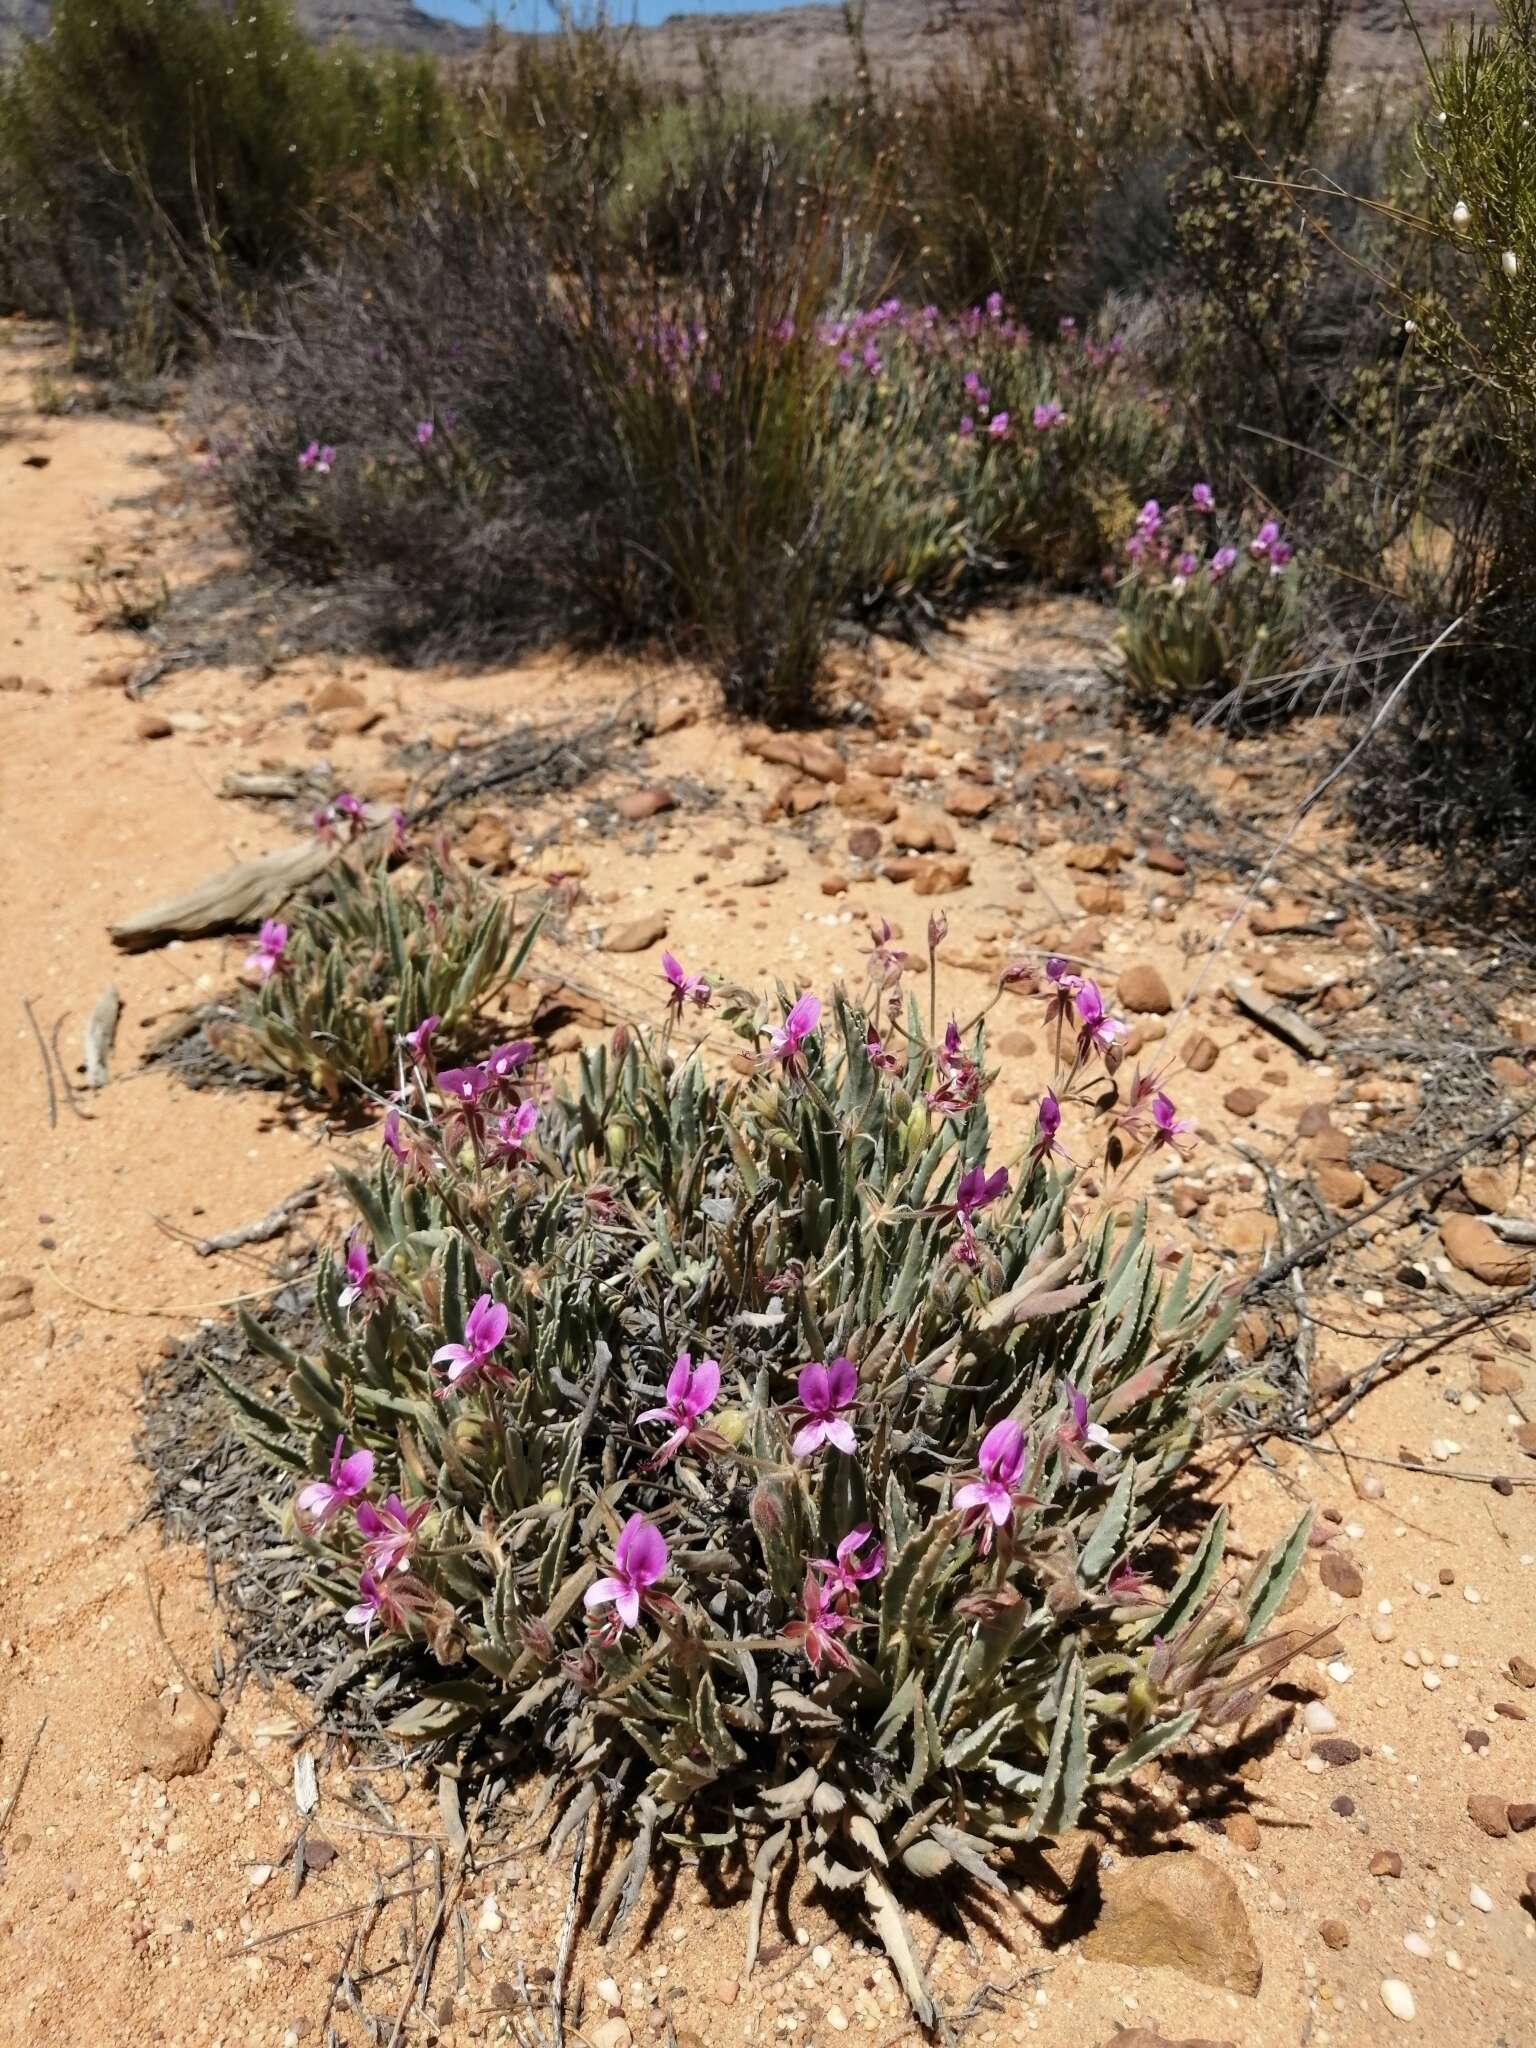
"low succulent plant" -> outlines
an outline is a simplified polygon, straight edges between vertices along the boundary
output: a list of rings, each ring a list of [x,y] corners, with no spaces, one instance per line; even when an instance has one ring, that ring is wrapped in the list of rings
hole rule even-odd
[[[347,1093],[386,1088],[433,1037],[441,1045],[464,1044],[494,994],[521,970],[536,932],[533,923],[514,941],[514,920],[507,901],[454,862],[445,847],[432,851],[402,880],[390,874],[386,861],[361,858],[362,839],[326,869],[327,897],[304,902],[285,922],[265,922],[244,965],[249,987],[235,1019],[210,1028],[210,1042],[243,1065],[284,1079],[333,1105]]]
[[[1305,1522],[1243,1584],[1224,1580],[1220,1514],[1175,1576],[1158,1517],[1206,1422],[1240,1391],[1224,1352],[1230,1316],[1184,1262],[1158,1258],[1122,1186],[1138,1159],[1192,1138],[1156,1076],[1117,1079],[1121,1105],[1098,1199],[1057,1166],[1120,1064],[1120,1030],[1094,984],[1051,961],[1041,990],[1060,1055],[1032,1145],[1013,1170],[989,1166],[985,1013],[938,1036],[897,992],[903,956],[878,933],[865,998],[759,1000],[667,963],[667,1023],[584,1052],[573,1087],[553,1093],[526,1068],[414,1069],[373,1178],[348,1178],[360,1223],[343,1267],[324,1257],[316,1287],[324,1341],[313,1357],[251,1332],[290,1372],[286,1401],[232,1391],[244,1428],[300,1487],[290,1517],[313,1548],[315,1578],[368,1637],[427,1645],[444,1670],[392,1724],[403,1738],[449,1737],[484,1722],[550,1771],[566,1840],[598,1809],[630,1837],[594,1914],[605,1936],[625,1921],[661,1843],[750,1859],[749,1968],[773,1869],[796,1835],[819,1882],[860,1898],[922,2023],[937,2014],[897,1893],[921,1878],[1001,1888],[1014,1847],[1071,1826],[1090,1798],[1191,1734],[1249,1712],[1285,1652],[1264,1635],[1307,1540]],[[703,1050],[679,1048],[678,1023],[711,1011],[716,1025]]]
[[[1189,503],[1166,511],[1155,499],[1145,502],[1127,548],[1129,567],[1118,587],[1118,622],[1109,664],[1134,703],[1149,713],[1164,715],[1252,681],[1274,680],[1299,666],[1305,638],[1300,579],[1293,549],[1272,519],[1254,520],[1252,534],[1235,533],[1217,545],[1217,513],[1209,488],[1197,483]]]

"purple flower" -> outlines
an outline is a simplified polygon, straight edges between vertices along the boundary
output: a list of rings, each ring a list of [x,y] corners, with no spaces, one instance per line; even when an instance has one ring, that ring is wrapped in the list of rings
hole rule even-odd
[[[1006,1167],[999,1167],[989,1177],[983,1165],[970,1168],[962,1175],[956,1190],[952,1211],[959,1228],[959,1237],[953,1249],[953,1256],[965,1264],[975,1266],[979,1257],[974,1228],[975,1217],[981,1210],[1009,1192],[1009,1175]]]
[[[1051,988],[1046,1001],[1045,1021],[1047,1025],[1058,1022],[1071,1015],[1074,999],[1083,985],[1082,977],[1071,971],[1067,962],[1058,956],[1047,958],[1045,973]]]
[[[1158,1092],[1153,1099],[1151,1112],[1153,1124],[1152,1147],[1158,1149],[1170,1147],[1187,1157],[1194,1148],[1194,1134],[1197,1128],[1193,1119],[1182,1118],[1177,1115],[1174,1103],[1166,1093]]]
[[[700,1008],[706,1007],[711,999],[711,985],[703,974],[687,974],[671,952],[664,951],[661,960],[662,974],[669,985],[668,1004],[673,1013],[678,1017],[689,1002]]]
[[[803,1052],[806,1041],[816,1030],[819,1024],[822,1006],[819,997],[809,993],[799,998],[789,1012],[782,1027],[772,1031],[768,1057],[782,1061],[787,1070],[794,1071],[803,1066]]]
[[[437,1076],[436,1085],[440,1093],[457,1104],[471,1107],[477,1103],[490,1085],[491,1078],[485,1066],[466,1067],[442,1070]]]
[[[378,1277],[370,1259],[369,1247],[361,1236],[354,1236],[349,1243],[345,1263],[347,1283],[338,1294],[338,1307],[348,1308],[378,1286]]]
[[[532,1100],[524,1100],[515,1110],[502,1113],[497,1122],[497,1157],[508,1161],[522,1159],[526,1154],[526,1148],[537,1127],[540,1113],[538,1104]]]
[[[359,1600],[347,1610],[344,1619],[349,1625],[363,1628],[366,1641],[370,1642],[374,1625],[381,1620],[386,1628],[398,1633],[405,1633],[412,1615],[425,1613],[431,1604],[427,1590],[420,1582],[401,1576],[391,1579],[365,1567],[359,1579]]]
[[[1077,324],[1075,318],[1069,315],[1062,315],[1058,322],[1059,330],[1062,336],[1069,336],[1075,332]]]
[[[883,367],[882,360],[873,344],[867,344],[862,351],[861,360],[868,375],[873,379],[879,379]]]
[[[1079,1024],[1079,1050],[1084,1056],[1091,1048],[1106,1054],[1125,1033],[1126,1025],[1108,1015],[1099,986],[1091,979],[1084,977],[1073,998]]]
[[[987,430],[990,438],[995,440],[1008,437],[1010,418],[1008,411],[999,411],[990,419]]]
[[[589,1611],[598,1606],[612,1605],[617,1619],[610,1625],[613,1640],[625,1629],[637,1626],[642,1604],[648,1601],[649,1590],[666,1570],[669,1553],[663,1537],[642,1512],[629,1517],[616,1543],[613,1574],[596,1580],[584,1593],[584,1607]]]
[[[1237,550],[1231,546],[1223,546],[1213,556],[1208,566],[1208,572],[1213,582],[1219,582],[1226,576],[1237,560]]]
[[[302,472],[311,470],[320,475],[329,474],[335,462],[337,452],[334,447],[311,441],[298,457],[298,466]]]
[[[328,1480],[312,1482],[301,1489],[296,1499],[296,1510],[301,1526],[311,1531],[324,1527],[345,1507],[364,1493],[373,1478],[374,1454],[365,1448],[343,1458],[344,1437],[338,1434],[331,1455]]]
[[[1041,1099],[1037,1114],[1037,1131],[1029,1156],[1031,1166],[1051,1157],[1059,1157],[1071,1163],[1065,1151],[1057,1141],[1062,1119],[1060,1103],[1052,1090],[1047,1089]]]
[[[985,1434],[978,1451],[978,1478],[960,1487],[955,1496],[956,1505],[966,1511],[964,1527],[982,1529],[982,1553],[989,1555],[995,1531],[1010,1526],[1017,1507],[1040,1505],[1031,1496],[1015,1491],[1027,1454],[1027,1438],[1019,1421],[1008,1419],[998,1422]]]
[[[448,1362],[448,1385],[440,1393],[467,1391],[481,1376],[497,1371],[492,1356],[505,1338],[510,1322],[508,1309],[488,1294],[481,1294],[465,1321],[465,1342],[443,1344],[432,1356],[432,1364]]]
[[[974,420],[970,414],[962,414],[959,421],[958,432],[961,438],[970,438],[974,433]]]
[[[872,1539],[872,1528],[866,1523],[857,1526],[838,1543],[835,1559],[812,1559],[813,1568],[826,1572],[825,1591],[832,1596],[846,1595],[857,1601],[859,1584],[877,1577],[883,1569],[885,1558],[882,1544],[876,1543],[866,1559],[860,1560],[857,1553]]]
[[[869,1063],[878,1071],[889,1074],[899,1071],[901,1064],[897,1056],[885,1049],[873,1024],[868,1027],[864,1050]]]
[[[364,1560],[368,1569],[382,1579],[392,1571],[403,1570],[409,1562],[415,1546],[417,1529],[430,1511],[430,1501],[423,1500],[408,1510],[396,1494],[391,1493],[379,1507],[366,1500],[358,1502],[355,1522],[364,1541]]]
[[[403,1164],[407,1156],[406,1148],[401,1135],[401,1118],[398,1108],[391,1108],[384,1119],[382,1134],[382,1144],[395,1158],[397,1162]]]
[[[857,1393],[857,1374],[852,1362],[845,1357],[838,1357],[828,1366],[818,1361],[809,1363],[798,1372],[797,1399],[806,1419],[792,1439],[792,1454],[799,1460],[810,1456],[827,1443],[848,1455],[854,1454],[856,1442],[852,1426],[840,1413],[854,1403]]]
[[[846,1617],[833,1606],[813,1570],[808,1566],[802,1594],[803,1618],[785,1624],[784,1634],[789,1640],[800,1644],[813,1671],[819,1673],[823,1660],[843,1669],[848,1668],[851,1660],[848,1651],[838,1639],[847,1626]]]
[[[640,1413],[636,1418],[637,1423],[663,1421],[673,1425],[673,1432],[657,1453],[653,1465],[662,1464],[692,1439],[702,1418],[717,1398],[721,1376],[719,1362],[710,1358],[703,1359],[695,1369],[689,1352],[679,1353],[668,1379],[665,1405]]]
[[[1163,523],[1163,517],[1159,502],[1153,498],[1145,502],[1137,516],[1136,523],[1136,532],[1144,537],[1151,537],[1159,531]]]
[[[263,983],[282,967],[288,936],[288,926],[284,923],[266,919],[261,925],[255,948],[246,958],[243,964],[245,972],[254,972]]]
[[[522,1068],[533,1053],[534,1047],[531,1041],[517,1041],[494,1048],[480,1067],[486,1077],[488,1086],[506,1082]]]
[[[1294,547],[1284,540],[1278,540],[1273,544],[1270,553],[1271,574],[1279,574],[1294,557]]]
[[[1089,1423],[1087,1397],[1069,1382],[1062,1380],[1061,1389],[1067,1403],[1067,1416],[1054,1432],[1054,1440],[1066,1463],[1092,1472],[1096,1469],[1088,1453],[1089,1447],[1113,1450],[1112,1440],[1101,1424]]]
[[[1032,414],[1032,425],[1036,431],[1046,431],[1056,427],[1063,423],[1065,416],[1063,409],[1058,401],[1050,400],[1035,405]]]
[[[1177,557],[1174,564],[1175,574],[1179,577],[1186,580],[1194,576],[1199,566],[1198,559],[1193,553],[1186,551]]]
[[[1202,514],[1214,513],[1215,505],[1214,495],[1208,483],[1198,481],[1193,487],[1191,493],[1191,503],[1195,511]]]
[[[430,419],[423,419],[417,423],[415,431],[415,440],[418,446],[424,447],[430,444],[434,435],[434,422]]]
[[[402,1035],[401,1042],[415,1063],[424,1065],[427,1061],[431,1038],[443,1022],[440,1016],[432,1014],[423,1019],[413,1030]]]
[[[1262,524],[1249,545],[1249,555],[1256,560],[1268,559],[1279,537],[1278,523],[1270,519]]]
[[[993,291],[986,300],[986,310],[989,318],[995,321],[1001,319],[1004,311],[1004,301],[1000,291]]]
[[[1133,1568],[1130,1558],[1126,1557],[1118,1563],[1106,1582],[1106,1591],[1120,1600],[1137,1601],[1143,1598],[1149,1582],[1143,1574]]]
[[[984,407],[989,401],[989,394],[976,371],[972,370],[966,372],[962,381],[964,393]]]

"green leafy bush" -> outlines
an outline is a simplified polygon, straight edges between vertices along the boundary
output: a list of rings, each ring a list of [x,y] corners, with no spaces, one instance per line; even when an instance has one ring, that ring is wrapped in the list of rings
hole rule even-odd
[[[1299,573],[1292,548],[1272,519],[1252,520],[1252,535],[1238,532],[1217,544],[1220,527],[1211,491],[1202,483],[1190,502],[1165,515],[1155,499],[1144,504],[1128,547],[1131,565],[1119,585],[1111,670],[1140,710],[1160,716],[1227,692],[1238,702],[1249,685],[1276,681],[1299,663],[1305,632]]]
[[[168,354],[191,328],[203,334],[233,317],[245,293],[294,267],[314,242],[318,223],[381,189],[413,184],[446,155],[454,105],[431,61],[317,46],[302,34],[286,0],[58,0],[45,39],[27,42],[0,77],[0,280],[25,309],[75,318],[86,328],[118,326],[153,301],[161,351]]]
[[[244,1428],[290,1473],[318,1579],[363,1632],[427,1645],[445,1671],[393,1725],[405,1737],[449,1735],[484,1721],[553,1773],[569,1833],[597,1801],[633,1839],[596,1908],[599,1934],[632,1907],[659,1842],[754,1857],[756,1915],[792,1831],[822,1884],[860,1895],[920,2017],[934,2006],[892,1888],[897,1875],[991,1884],[1013,1847],[1070,1826],[1091,1796],[1191,1732],[1244,1717],[1287,1652],[1264,1638],[1305,1542],[1305,1523],[1244,1585],[1222,1583],[1220,1516],[1178,1571],[1156,1520],[1203,1427],[1240,1389],[1222,1363],[1229,1318],[1183,1262],[1170,1275],[1135,1213],[1091,1207],[1057,1167],[1064,1139],[1080,1152],[1120,1034],[1095,986],[1051,963],[1046,1016],[1065,1052],[1017,1179],[988,1165],[984,1021],[929,1043],[915,1003],[878,1026],[897,956],[877,941],[865,1010],[804,995],[771,1009],[666,962],[674,1013],[715,1003],[727,1028],[725,1073],[676,1052],[668,1029],[585,1052],[572,1091],[550,1096],[523,1077],[419,1071],[373,1180],[348,1179],[360,1222],[343,1270],[325,1260],[318,1279],[321,1348],[302,1357],[252,1328],[292,1374],[281,1406],[238,1395]],[[1189,1127],[1151,1078],[1125,1088],[1114,1156],[1190,1144]]]
[[[326,870],[327,897],[303,902],[287,922],[267,921],[245,966],[254,986],[235,1021],[209,1032],[214,1045],[244,1065],[282,1078],[333,1104],[350,1091],[375,1091],[397,1080],[408,1055],[418,1058],[422,1025],[434,1045],[465,1045],[495,992],[518,974],[536,934],[532,923],[513,946],[513,921],[507,901],[435,851],[407,885],[396,881],[382,863],[362,867],[340,857]]]

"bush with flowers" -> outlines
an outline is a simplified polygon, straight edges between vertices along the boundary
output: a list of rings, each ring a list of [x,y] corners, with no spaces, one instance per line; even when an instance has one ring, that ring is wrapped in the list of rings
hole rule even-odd
[[[1139,708],[1155,716],[1293,669],[1301,658],[1305,628],[1295,551],[1272,518],[1264,517],[1225,538],[1211,487],[1197,482],[1188,501],[1167,511],[1154,499],[1144,503],[1126,546],[1128,568],[1117,589],[1118,620],[1109,665]]]
[[[349,1091],[373,1091],[390,1085],[408,1062],[465,1042],[496,992],[519,973],[537,932],[536,919],[514,940],[514,924],[506,901],[453,861],[446,846],[429,851],[405,880],[391,876],[386,860],[365,858],[363,805],[344,792],[317,819],[317,830],[358,834],[358,846],[336,859],[326,871],[327,897],[303,901],[285,920],[265,920],[242,967],[247,990],[234,1017],[208,1026],[209,1044],[241,1065],[283,1079],[334,1105]]]
[[[1016,1847],[1071,1825],[1089,1798],[1205,1725],[1242,1719],[1288,1652],[1265,1635],[1305,1543],[1305,1523],[1244,1581],[1225,1579],[1219,1515],[1180,1567],[1158,1517],[1204,1426],[1239,1390],[1223,1363],[1228,1316],[1182,1260],[1159,1259],[1123,1193],[1137,1163],[1195,1143],[1160,1075],[1124,1075],[1118,1024],[1094,983],[1051,961],[1039,991],[1058,1059],[1028,1148],[1008,1166],[990,1161],[985,1013],[938,1033],[896,992],[904,962],[887,929],[876,934],[863,1001],[804,993],[769,1005],[666,960],[666,1022],[583,1053],[574,1087],[552,1092],[526,1067],[440,1070],[428,1041],[386,1123],[377,1174],[347,1180],[359,1217],[344,1263],[321,1259],[318,1348],[301,1356],[252,1323],[252,1338],[290,1370],[286,1400],[231,1389],[245,1429],[291,1475],[291,1520],[312,1551],[315,1580],[373,1647],[424,1646],[442,1670],[391,1726],[404,1738],[453,1737],[483,1723],[551,1773],[567,1837],[596,1807],[620,1846],[594,1918],[604,1935],[632,1908],[658,1844],[751,1859],[751,1950],[774,1864],[794,1836],[821,1884],[859,1895],[920,2019],[936,2011],[896,1893],[910,1878],[998,1886]],[[1103,1164],[1089,1169],[1092,1118],[1111,1080],[1121,1103]],[[713,1026],[703,1049],[683,1043],[683,1023]],[[1010,969],[993,1001],[1034,977]]]

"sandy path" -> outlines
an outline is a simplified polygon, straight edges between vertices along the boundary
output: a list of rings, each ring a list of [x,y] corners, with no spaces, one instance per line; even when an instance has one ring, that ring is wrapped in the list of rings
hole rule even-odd
[[[48,2044],[107,2029],[132,2044],[315,2041],[348,1922],[242,1954],[245,1939],[361,1900],[394,1846],[358,1834],[322,1799],[336,1861],[289,1903],[286,1872],[262,1880],[296,1834],[281,1716],[303,1706],[248,1690],[202,1774],[163,1785],[137,1769],[125,1722],[178,1677],[150,1627],[143,1570],[165,1589],[165,1627],[190,1669],[205,1680],[218,1631],[197,1553],[166,1550],[139,1517],[146,1485],[131,1455],[139,1368],[162,1340],[263,1277],[256,1263],[200,1259],[154,1221],[208,1232],[253,1218],[318,1169],[319,1124],[278,1114],[272,1096],[188,1090],[136,1066],[149,1021],[227,982],[243,949],[231,940],[124,959],[105,937],[111,919],[287,834],[215,793],[226,767],[325,755],[365,793],[386,793],[385,759],[397,740],[595,711],[637,673],[549,661],[493,676],[391,676],[352,665],[297,665],[258,685],[234,671],[183,671],[155,689],[151,707],[180,723],[165,740],[138,736],[144,709],[96,679],[143,654],[135,636],[91,629],[75,586],[87,557],[175,562],[199,503],[177,496],[175,447],[163,424],[34,413],[35,339],[13,329],[0,377],[0,590],[10,642],[0,662],[0,776],[7,888],[7,1117],[0,1132],[0,1277],[34,1282],[34,1313],[6,1325],[7,1398],[0,1410],[0,1811],[47,1716],[0,1851],[0,2041]],[[1283,1454],[1278,1476],[1247,1475],[1233,1491],[1235,1534],[1251,1550],[1274,1538],[1305,1494],[1334,1509],[1366,1582],[1360,1600],[1312,1592],[1308,1613],[1340,1622],[1352,1676],[1309,1673],[1365,1756],[1345,1770],[1310,1772],[1299,1730],[1254,1787],[1261,1846],[1251,1849],[1196,1812],[1180,1835],[1236,1880],[1267,1966],[1257,2000],[1039,1945],[1022,1921],[970,1958],[945,1936],[934,1966],[945,2001],[958,2007],[981,1977],[1015,1989],[969,2038],[1099,2043],[1117,2023],[1261,2044],[1376,2042],[1386,2029],[1475,2043],[1536,2043],[1533,1921],[1515,1902],[1536,1835],[1489,1841],[1465,1817],[1469,1791],[1536,1800],[1536,1700],[1504,1675],[1511,1653],[1536,1657],[1533,1499],[1387,1469],[1384,1500],[1359,1499],[1337,1460]],[[917,945],[929,904],[889,884],[822,893],[846,869],[846,823],[830,812],[818,847],[761,820],[763,798],[781,779],[708,714],[614,763],[616,787],[663,782],[708,795],[651,825],[595,829],[586,791],[512,818],[513,840],[548,836],[534,869],[586,872],[564,958],[621,1005],[651,1004],[656,948],[632,957],[587,951],[586,933],[658,909],[681,956],[742,978],[856,976],[865,914],[899,915]],[[709,1914],[685,1878],[680,1915],[642,1949],[576,1959],[595,2022],[607,2009],[589,1988],[611,1971],[635,2037],[709,2043],[835,2039],[834,2007],[856,2040],[889,2044],[908,2035],[885,1967],[798,1890],[757,1982],[737,1993],[741,1914]],[[1389,1458],[1450,1433],[1469,1472],[1518,1468],[1504,1402],[1476,1398],[1478,1351],[1467,1341],[1357,1410],[1343,1436],[1348,1449]],[[505,1871],[469,1887],[467,1985],[440,2010],[443,2040],[498,2037],[516,1967],[547,1964],[564,1887],[561,1872],[509,1884]],[[1035,864],[966,827],[972,884],[946,897],[957,953],[997,960],[1081,886],[1054,849]],[[1082,659],[1040,637],[1058,611],[977,624],[944,672],[897,655],[887,688],[907,707],[910,754],[948,775],[965,743],[947,704],[973,659]],[[1245,1135],[1289,1145],[1298,1108],[1332,1090],[1204,999],[1194,1016],[1224,1047],[1191,1098],[1217,1149],[1235,1126],[1222,1100],[1236,1081],[1262,1081],[1274,1098]],[[49,1127],[43,1070],[21,997],[74,1060],[85,1012],[110,982],[125,1000],[112,1087]],[[1106,953],[1149,960],[1181,987],[1190,944],[1217,929],[1230,897],[1203,887],[1168,921],[1138,897],[1104,919]],[[386,713],[366,738],[286,708],[344,669]],[[1227,1179],[1206,1220],[1231,1235],[1263,1195]],[[1386,2018],[1377,1987],[1387,1975],[1411,1980],[1419,2014],[1411,2031]],[[1032,1069],[1019,1052],[999,1094],[1023,1120]],[[1385,1844],[1403,1853],[1402,1880],[1371,1879],[1368,1857]],[[693,678],[659,676],[655,694],[705,700]],[[1348,1923],[1350,1947],[1332,1952],[1316,1932],[1328,1918]],[[1388,1600],[1392,1640],[1375,1642],[1367,1621]],[[393,2012],[399,1956],[371,2006]],[[1373,1348],[1365,1338],[1329,1355],[1356,1362]],[[783,878],[751,888],[771,856]]]

